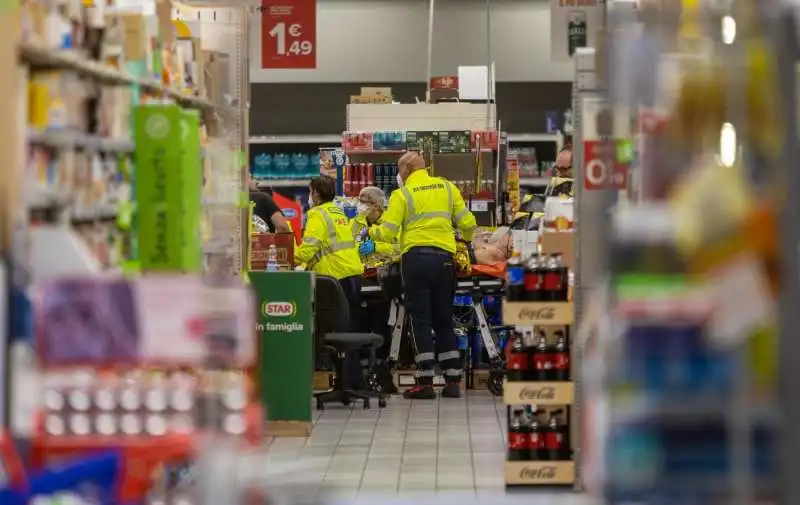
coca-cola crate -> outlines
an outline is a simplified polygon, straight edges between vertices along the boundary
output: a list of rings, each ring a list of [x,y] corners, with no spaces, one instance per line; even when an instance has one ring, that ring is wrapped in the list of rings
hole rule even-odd
[[[291,233],[276,234],[262,233],[255,233],[251,235],[251,245],[250,252],[251,260],[250,267],[251,271],[262,271],[266,270],[267,262],[267,256],[270,245],[275,245],[277,251],[278,263],[282,269],[290,269],[293,265],[294,246],[295,242],[294,237]]]
[[[570,381],[554,382],[525,381],[523,382],[505,381],[503,391],[504,403],[508,405],[529,405],[534,404],[538,406],[545,405],[568,405],[573,403],[574,399],[574,383]]]
[[[573,485],[575,480],[575,464],[571,461],[509,461],[505,463],[505,482],[507,486],[522,486],[529,485],[554,486]]]
[[[574,316],[573,305],[571,302],[512,302],[506,301],[503,305],[503,323],[509,325],[546,325],[559,326],[572,325]]]

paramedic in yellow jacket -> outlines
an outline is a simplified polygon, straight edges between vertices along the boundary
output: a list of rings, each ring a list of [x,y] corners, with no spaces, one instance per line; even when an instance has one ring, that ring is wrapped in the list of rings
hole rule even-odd
[[[351,227],[354,239],[358,241],[364,231],[370,226],[380,223],[386,202],[386,197],[384,191],[375,186],[367,186],[360,191],[359,196],[359,201],[357,205],[357,214],[351,221]],[[399,254],[400,250],[399,243],[396,236],[392,243],[367,240],[362,242],[359,247],[359,255],[364,259],[371,254],[376,253],[386,255]]]
[[[363,266],[358,254],[352,234],[349,221],[342,210],[333,203],[336,192],[336,181],[330,177],[320,176],[312,179],[309,186],[309,207],[306,226],[301,245],[295,253],[295,262],[300,265],[305,265],[316,273],[336,278],[342,286],[350,308],[350,323],[355,328],[359,324],[361,309],[361,291]]]
[[[410,316],[417,354],[417,386],[403,393],[405,398],[433,400],[436,396],[432,386],[437,357],[447,383],[440,394],[444,397],[459,398],[462,367],[453,325],[453,305],[456,277],[453,255],[456,251],[455,226],[464,240],[471,241],[476,227],[475,217],[467,208],[459,190],[449,180],[429,175],[424,158],[417,152],[408,152],[398,160],[398,183],[400,187],[391,194],[389,204],[380,224],[369,229],[369,236],[376,241],[390,242],[402,228],[401,249],[401,265],[406,311]]]

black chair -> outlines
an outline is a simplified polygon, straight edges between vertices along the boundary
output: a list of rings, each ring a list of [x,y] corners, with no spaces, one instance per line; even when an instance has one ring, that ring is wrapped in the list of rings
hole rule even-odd
[[[342,288],[338,281],[332,277],[316,275],[315,294],[315,326],[317,334],[322,336],[322,341],[334,360],[336,377],[332,391],[314,393],[317,409],[323,410],[326,403],[339,402],[346,406],[356,400],[362,400],[365,409],[369,409],[371,398],[378,398],[380,408],[386,407],[386,398],[377,392],[366,388],[356,390],[345,387],[349,384],[346,372],[345,359],[347,353],[356,353],[366,350],[369,354],[369,368],[370,376],[375,363],[375,350],[383,344],[383,336],[373,333],[350,333],[349,305]]]

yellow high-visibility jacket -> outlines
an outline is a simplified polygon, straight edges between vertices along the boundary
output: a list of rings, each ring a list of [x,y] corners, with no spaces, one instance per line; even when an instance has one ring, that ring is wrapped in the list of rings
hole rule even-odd
[[[301,246],[295,251],[295,262],[308,268],[320,274],[329,276],[339,279],[363,274],[363,265],[356,249],[348,219],[340,208],[333,203],[329,202],[309,209],[306,227]]]
[[[392,254],[400,254],[399,234],[391,242],[375,241],[375,252],[379,254],[391,255]],[[351,226],[353,238],[357,242],[359,237],[364,229],[368,228],[369,226],[366,216],[363,214],[359,214],[351,220]]]
[[[409,176],[404,186],[394,191],[390,197],[388,208],[384,213],[380,224],[370,228],[370,237],[377,241],[388,242],[395,238],[402,227],[401,250],[403,254],[414,247],[424,246],[440,248],[452,254],[456,252],[454,226],[460,231],[464,240],[471,241],[477,224],[474,216],[467,207],[457,187],[448,180],[432,176],[425,170],[417,170]]]

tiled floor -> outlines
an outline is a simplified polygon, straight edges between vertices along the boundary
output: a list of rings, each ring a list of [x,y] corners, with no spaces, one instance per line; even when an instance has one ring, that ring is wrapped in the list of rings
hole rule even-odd
[[[455,495],[496,494],[503,492],[504,432],[505,408],[501,399],[484,392],[470,392],[465,398],[428,401],[409,401],[397,396],[393,397],[385,409],[378,409],[375,401],[371,410],[363,410],[360,403],[351,407],[329,405],[325,411],[315,411],[314,429],[310,439],[282,438],[273,440],[268,449],[268,458],[275,463],[292,461],[308,470],[288,475],[288,481],[297,484],[304,494],[322,493],[327,496],[350,497],[370,495],[392,496],[421,493],[451,493]]]

